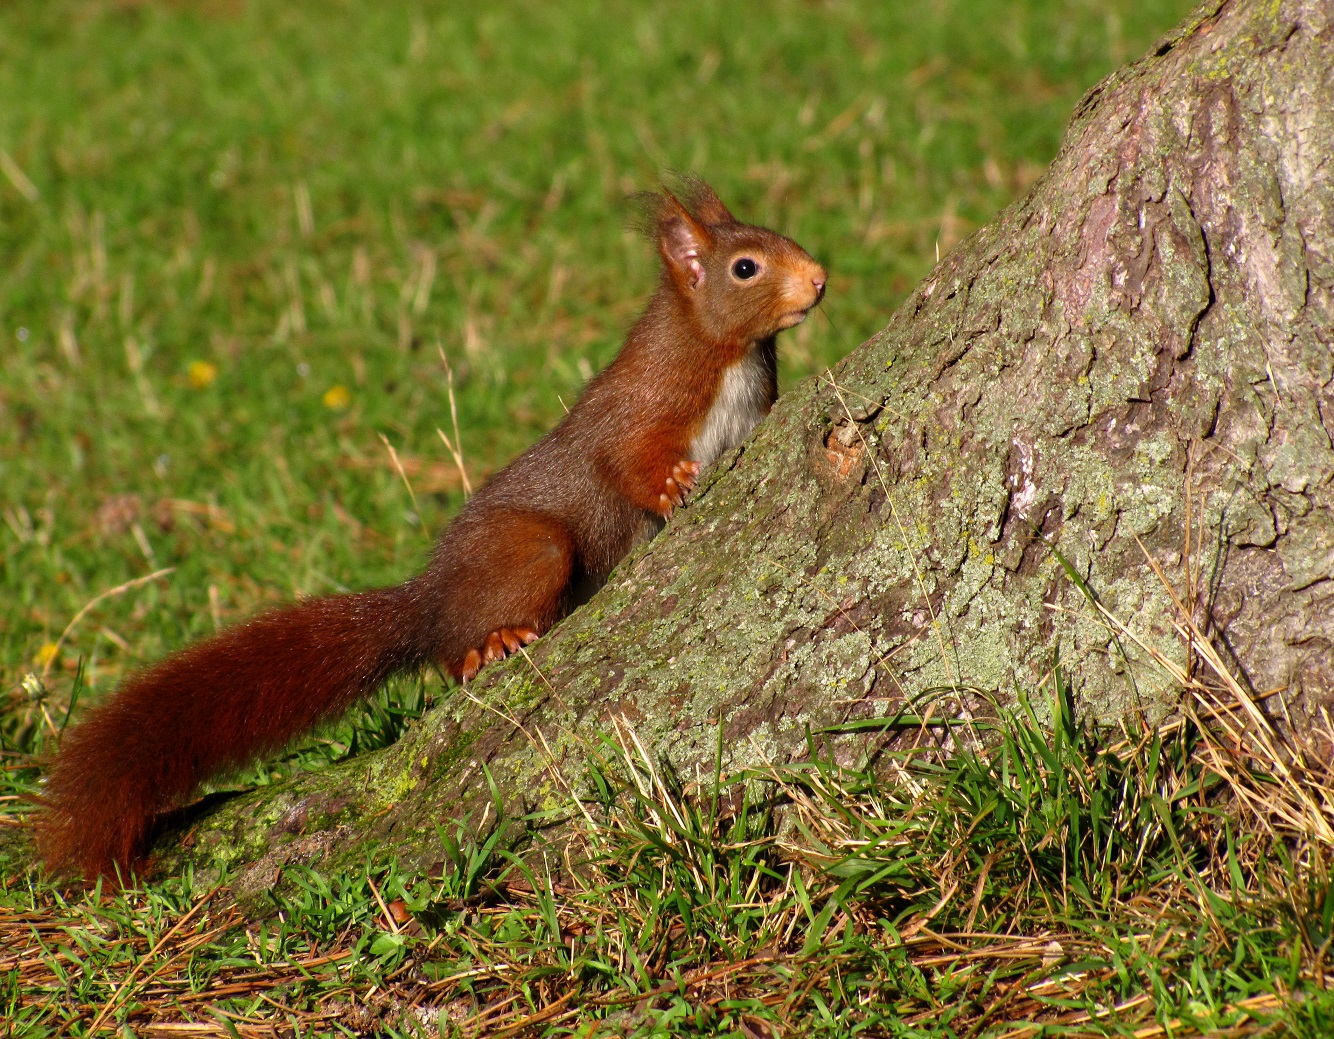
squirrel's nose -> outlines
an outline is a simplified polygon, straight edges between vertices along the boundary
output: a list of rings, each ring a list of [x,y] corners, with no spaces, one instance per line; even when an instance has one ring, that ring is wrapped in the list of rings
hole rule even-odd
[[[827,276],[823,271],[818,275],[812,276],[811,282],[815,289],[817,294],[817,298],[822,298],[827,281]]]

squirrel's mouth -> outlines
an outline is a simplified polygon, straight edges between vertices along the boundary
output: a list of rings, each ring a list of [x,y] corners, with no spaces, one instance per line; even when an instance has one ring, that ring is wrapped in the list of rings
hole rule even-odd
[[[824,284],[822,282],[816,290],[813,298],[803,306],[795,309],[781,316],[778,320],[778,330],[785,330],[801,324],[812,310],[822,302],[825,292]]]
[[[803,309],[793,311],[783,315],[778,320],[778,330],[785,330],[796,326],[802,323],[806,318],[812,309],[819,303],[819,298]]]

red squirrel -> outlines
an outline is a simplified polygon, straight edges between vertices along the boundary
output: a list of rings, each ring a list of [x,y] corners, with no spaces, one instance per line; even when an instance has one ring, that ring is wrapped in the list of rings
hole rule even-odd
[[[437,665],[461,682],[539,637],[683,502],[703,467],[740,443],[770,410],[777,396],[775,335],[800,323],[823,298],[827,274],[797,243],[772,231],[738,222],[705,182],[692,178],[677,192],[652,195],[650,226],[663,264],[660,284],[614,361],[590,382],[561,424],[483,485],[443,533],[424,572],[397,587],[310,599],[264,613],[187,648],[134,675],[66,734],[48,778],[34,827],[38,853],[49,870],[90,879],[139,866],[157,815],[183,804],[202,781],[272,753],[376,691],[391,675]]]

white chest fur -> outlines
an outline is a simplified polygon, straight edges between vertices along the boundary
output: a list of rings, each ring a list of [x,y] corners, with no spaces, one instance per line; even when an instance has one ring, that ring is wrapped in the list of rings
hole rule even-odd
[[[726,370],[716,398],[700,430],[691,445],[690,454],[691,459],[707,465],[742,442],[770,409],[774,390],[773,377],[763,348],[757,348]]]

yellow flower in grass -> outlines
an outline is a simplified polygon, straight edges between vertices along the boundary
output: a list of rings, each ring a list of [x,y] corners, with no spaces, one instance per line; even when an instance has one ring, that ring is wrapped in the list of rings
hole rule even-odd
[[[191,386],[196,389],[204,389],[214,382],[218,374],[218,369],[216,365],[207,361],[197,360],[190,363],[187,370],[187,377]]]
[[[351,402],[351,395],[349,390],[341,384],[337,384],[327,389],[322,398],[323,404],[331,410],[340,411],[348,407]]]
[[[34,658],[34,664],[39,667],[46,668],[53,660],[57,655],[59,651],[59,646],[53,642],[46,642],[39,649]]]

